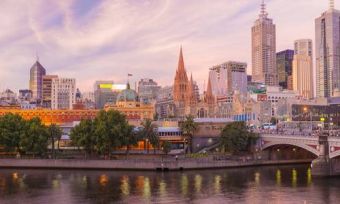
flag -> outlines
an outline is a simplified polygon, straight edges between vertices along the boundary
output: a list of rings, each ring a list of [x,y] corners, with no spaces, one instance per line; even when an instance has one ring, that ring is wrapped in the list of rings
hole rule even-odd
[[[132,74],[128,74],[128,76],[134,76]]]

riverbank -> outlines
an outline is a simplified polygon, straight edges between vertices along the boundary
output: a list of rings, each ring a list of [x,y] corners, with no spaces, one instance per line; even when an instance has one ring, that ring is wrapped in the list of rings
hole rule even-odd
[[[208,159],[201,158],[197,159],[164,160],[158,159],[160,160],[67,160],[35,159],[0,159],[0,168],[15,168],[38,169],[76,169],[99,170],[145,170],[152,171],[161,170],[165,171],[172,170],[189,170],[210,169],[233,168],[260,166],[277,165],[296,164],[311,163],[312,160],[308,159],[300,160],[255,160],[245,161],[225,160],[219,161]]]

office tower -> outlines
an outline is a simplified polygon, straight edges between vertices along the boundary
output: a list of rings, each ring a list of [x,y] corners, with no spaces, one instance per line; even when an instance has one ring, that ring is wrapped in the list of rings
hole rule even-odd
[[[247,64],[242,62],[229,61],[222,64],[210,68],[209,76],[213,95],[218,96],[224,96],[230,94],[235,91],[237,91],[241,93],[246,93],[247,91],[247,74],[246,72],[247,68]]]
[[[314,97],[313,75],[312,46],[312,40],[308,39],[302,39],[300,40],[296,40],[294,44],[295,50],[294,49],[293,70],[293,90],[297,91],[300,96],[302,96],[307,99],[310,99]]]
[[[161,88],[153,79],[144,78],[146,79],[141,79],[138,83],[138,94],[141,102],[145,103],[149,103],[154,100],[155,100]]]
[[[278,86],[278,80],[276,64],[276,28],[274,23],[272,19],[268,18],[268,14],[265,9],[264,1],[261,5],[261,12],[258,19],[255,21],[254,25],[251,30],[252,42],[252,78],[253,82],[257,82],[264,83],[271,86]]]
[[[52,86],[52,81],[54,78],[58,78],[58,76],[56,75],[44,75],[42,79],[42,107],[50,109],[51,108],[51,104]]]
[[[32,95],[33,99],[38,101],[39,102],[41,101],[42,97],[42,86],[43,76],[46,75],[46,71],[44,67],[40,64],[39,60],[37,59],[35,63],[33,65],[30,70],[30,74],[29,87],[32,92]]]
[[[51,108],[54,109],[72,109],[73,104],[75,104],[76,100],[76,81],[75,79],[65,78],[53,78],[52,81],[51,103]]]
[[[126,84],[114,84],[114,82],[112,81],[96,81],[94,85],[94,94],[95,108],[98,109],[103,109],[106,103],[116,103],[117,97],[119,92],[125,89],[126,89]]]
[[[340,11],[335,9],[333,1],[330,1],[330,8],[326,11],[319,17],[315,20],[315,24],[316,64],[316,91],[317,97],[326,97],[339,96],[340,80],[340,26]]]
[[[288,49],[277,53],[276,56],[276,63],[278,75],[278,81],[280,86],[284,89],[288,89],[289,80],[289,76],[293,75],[292,74],[292,65],[294,53],[294,50],[290,50]]]

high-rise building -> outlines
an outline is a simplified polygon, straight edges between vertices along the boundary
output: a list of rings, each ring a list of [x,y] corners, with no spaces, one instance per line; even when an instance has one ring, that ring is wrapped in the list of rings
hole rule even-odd
[[[338,96],[340,91],[340,37],[340,11],[335,9],[334,8],[334,2],[330,0],[330,8],[326,11],[319,17],[315,20],[315,24],[316,64],[316,91],[317,97],[327,97]]]
[[[293,72],[292,76],[293,80],[293,90],[295,91],[301,96],[307,99],[310,99],[314,97],[313,74],[313,63],[312,58],[313,60],[312,52],[313,48],[312,47],[312,40],[308,39],[299,39],[301,40],[296,40],[294,44],[295,50],[294,49]]]
[[[138,83],[138,91],[139,99],[144,103],[149,103],[154,100],[155,100],[161,88],[153,79],[149,79],[145,78],[146,79],[141,79]]]
[[[268,18],[268,14],[265,9],[264,1],[261,5],[261,12],[258,19],[255,21],[254,25],[251,30],[252,42],[252,80],[255,82],[265,83],[267,85],[274,86],[278,86],[278,80],[276,64],[276,27],[272,19]]]
[[[51,108],[54,109],[72,109],[73,105],[76,101],[76,81],[75,79],[65,78],[53,78],[52,81],[51,102]]]
[[[32,92],[32,96],[34,100],[41,101],[42,97],[42,88],[43,76],[46,75],[46,70],[40,63],[38,59],[37,60],[33,65],[30,70],[30,74],[29,87]]]
[[[46,75],[41,79],[43,80],[42,85],[42,106],[45,108],[51,108],[51,104],[52,86],[52,81],[54,78],[58,78],[58,76],[56,75]]]
[[[115,103],[117,98],[118,93],[123,90],[126,89],[126,84],[114,84],[114,82],[109,80],[107,81],[96,81],[94,85],[94,94],[95,108],[98,109],[103,109],[106,103]]]
[[[247,64],[242,62],[229,61],[219,65],[215,66],[211,68],[210,69],[209,76],[213,95],[218,96],[224,96],[229,94],[235,91],[239,91],[241,93],[246,93],[247,91],[247,74],[246,72],[247,68]]]
[[[277,53],[276,56],[276,63],[278,75],[278,81],[280,86],[285,89],[288,89],[289,80],[289,76],[293,75],[292,74],[292,63],[294,54],[294,50],[290,50],[288,49]]]

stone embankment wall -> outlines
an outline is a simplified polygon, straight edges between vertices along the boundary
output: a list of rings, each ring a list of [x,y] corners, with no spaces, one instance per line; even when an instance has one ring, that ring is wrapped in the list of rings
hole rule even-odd
[[[166,160],[163,161],[159,159],[160,160],[64,160],[30,159],[0,159],[0,168],[28,168],[51,169],[100,169],[123,170],[175,170],[198,169],[208,169],[227,168],[246,167],[251,166],[274,165],[287,164],[306,163],[310,163],[312,160],[291,160],[287,161],[279,160],[275,161],[273,160],[241,161],[225,160],[219,161],[221,160],[200,159]]]

